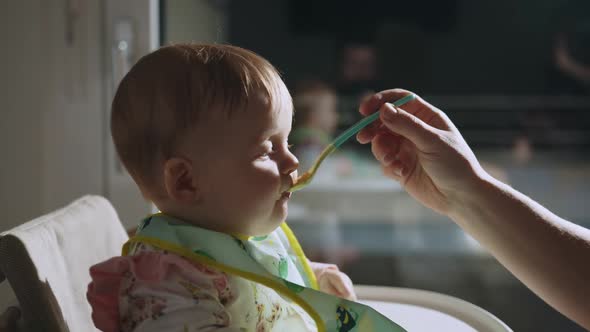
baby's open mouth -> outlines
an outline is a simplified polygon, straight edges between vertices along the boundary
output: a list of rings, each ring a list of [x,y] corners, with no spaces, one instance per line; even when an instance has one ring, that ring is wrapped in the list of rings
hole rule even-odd
[[[288,199],[290,198],[292,193],[287,191],[286,191],[282,193],[281,198],[282,199]]]

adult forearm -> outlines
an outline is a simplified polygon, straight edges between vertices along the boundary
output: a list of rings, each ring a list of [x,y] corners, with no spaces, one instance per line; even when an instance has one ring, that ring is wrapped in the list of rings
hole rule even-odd
[[[508,269],[531,289],[548,303],[586,328],[590,329],[590,262],[590,230],[584,228],[562,219],[523,194],[500,182],[486,176],[477,186],[476,190],[468,195],[456,198],[449,216],[461,227],[475,238],[485,247]]]

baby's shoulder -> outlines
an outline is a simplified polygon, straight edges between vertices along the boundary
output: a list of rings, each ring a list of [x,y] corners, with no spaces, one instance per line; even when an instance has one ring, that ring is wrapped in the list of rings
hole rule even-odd
[[[214,277],[225,276],[225,273],[213,267],[187,258],[175,253],[159,247],[140,242],[136,242],[131,245],[127,256],[134,257],[151,257],[151,259],[146,259],[146,263],[151,266],[152,269],[175,269],[174,274],[178,273],[187,276],[193,275],[200,278],[205,277],[209,278]]]

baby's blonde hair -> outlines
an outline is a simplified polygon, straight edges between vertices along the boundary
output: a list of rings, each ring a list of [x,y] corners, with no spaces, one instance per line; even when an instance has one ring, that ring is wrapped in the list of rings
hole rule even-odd
[[[172,156],[174,150],[185,136],[198,122],[203,113],[215,111],[224,111],[229,117],[237,108],[242,109],[247,105],[249,97],[254,93],[263,93],[272,107],[285,103],[291,103],[290,96],[276,69],[265,59],[251,51],[234,46],[211,44],[176,44],[161,48],[141,58],[124,77],[117,90],[112,104],[111,121],[111,132],[117,152],[124,166],[142,189],[151,186],[161,163]]]

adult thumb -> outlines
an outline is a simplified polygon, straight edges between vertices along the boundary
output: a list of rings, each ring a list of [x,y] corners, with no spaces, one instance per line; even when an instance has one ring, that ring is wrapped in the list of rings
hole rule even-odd
[[[404,137],[412,142],[419,148],[427,148],[432,145],[432,144],[437,137],[437,129],[429,125],[414,115],[400,108],[395,108],[391,103],[385,103],[380,110],[380,118],[383,124],[390,130],[395,133]]]

